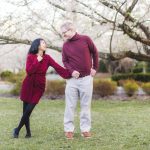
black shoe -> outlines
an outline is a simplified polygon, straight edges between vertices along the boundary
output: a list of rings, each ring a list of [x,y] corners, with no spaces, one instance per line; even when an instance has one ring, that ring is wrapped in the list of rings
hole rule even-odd
[[[31,133],[27,133],[25,137],[26,138],[31,138]]]
[[[13,131],[13,138],[18,138],[19,134],[19,132],[18,134],[16,130],[18,129],[16,127]]]

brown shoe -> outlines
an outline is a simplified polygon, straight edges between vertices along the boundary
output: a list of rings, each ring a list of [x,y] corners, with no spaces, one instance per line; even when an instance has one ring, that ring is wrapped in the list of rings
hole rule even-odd
[[[82,136],[85,138],[91,138],[91,133],[89,132],[82,132],[81,135]]]
[[[72,132],[65,132],[65,137],[68,139],[73,139],[74,133]]]

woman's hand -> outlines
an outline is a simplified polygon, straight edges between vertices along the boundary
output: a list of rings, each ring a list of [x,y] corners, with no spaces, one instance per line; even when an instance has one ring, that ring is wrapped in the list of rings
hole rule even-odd
[[[37,55],[39,56],[37,58],[39,62],[43,59],[42,55],[43,57],[43,51],[39,51]]]
[[[37,59],[39,62],[44,58],[42,57],[39,55],[38,55]]]
[[[74,70],[72,74],[72,77],[77,78],[75,79],[79,78],[80,74],[78,71]]]

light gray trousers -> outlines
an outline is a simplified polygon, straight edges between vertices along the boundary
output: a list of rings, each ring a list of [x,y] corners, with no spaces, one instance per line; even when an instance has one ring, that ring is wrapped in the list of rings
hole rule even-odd
[[[80,99],[80,105],[81,109],[80,116],[80,128],[81,132],[83,132],[90,131],[91,127],[91,104],[93,89],[93,77],[89,76],[84,76],[86,77],[79,78],[77,79],[73,78],[66,80],[67,84],[66,83],[65,96],[65,105],[64,122],[64,131],[67,132],[73,132],[75,127],[74,126],[74,115],[78,99]]]

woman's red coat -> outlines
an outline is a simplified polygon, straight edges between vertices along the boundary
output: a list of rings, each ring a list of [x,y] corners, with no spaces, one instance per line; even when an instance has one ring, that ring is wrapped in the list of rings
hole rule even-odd
[[[26,70],[27,74],[22,84],[21,92],[20,94],[20,98],[21,100],[26,102],[31,103],[37,104],[39,101],[45,90],[46,78],[46,73],[49,66],[53,67],[59,75],[66,79],[71,77],[71,75],[68,70],[62,67],[53,60],[49,55],[46,54],[45,53],[41,62],[38,62],[36,54],[29,54],[27,57],[26,66]]]

